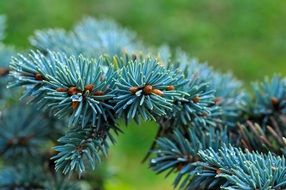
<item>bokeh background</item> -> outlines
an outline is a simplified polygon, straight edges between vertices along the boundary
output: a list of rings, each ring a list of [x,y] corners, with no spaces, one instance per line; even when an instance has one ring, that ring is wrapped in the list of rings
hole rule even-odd
[[[173,48],[180,47],[192,56],[197,58],[203,62],[207,61],[211,65],[222,71],[231,71],[248,86],[250,81],[262,79],[266,75],[277,73],[286,74],[286,0],[217,0],[137,0],[0,0],[0,13],[7,16],[7,28],[5,42],[21,50],[29,48],[28,37],[33,34],[33,30],[53,27],[70,28],[85,16],[94,16],[98,18],[107,17],[115,20],[122,25],[136,32],[140,39],[153,46],[158,46],[164,43],[169,45]],[[147,164],[141,164],[140,162],[155,136],[156,126],[152,123],[145,123],[140,126],[133,125],[128,127],[118,141],[118,145],[114,146],[110,152],[110,156],[105,164],[107,171],[105,185],[107,189],[134,189],[138,190],[171,189],[172,179],[165,180],[163,175],[158,176],[148,169]]]

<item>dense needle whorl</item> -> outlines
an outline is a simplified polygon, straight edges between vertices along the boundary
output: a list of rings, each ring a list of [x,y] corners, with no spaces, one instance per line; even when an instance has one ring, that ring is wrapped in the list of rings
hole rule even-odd
[[[114,99],[116,104],[115,107],[116,112],[120,115],[124,113],[126,114],[126,119],[128,120],[133,118],[137,120],[139,115],[145,120],[151,119],[155,119],[154,115],[155,116],[161,116],[166,114],[167,110],[171,110],[173,105],[173,101],[181,96],[186,93],[176,90],[181,86],[187,82],[182,75],[178,75],[174,72],[168,70],[159,64],[156,59],[149,58],[139,62],[136,60],[129,63],[125,66],[119,71],[118,76],[116,80],[116,88],[115,92],[116,96]]]
[[[237,80],[231,73],[222,73],[217,71],[212,67],[205,63],[200,63],[197,59],[191,58],[184,52],[178,49],[173,55],[167,45],[160,48],[158,53],[160,58],[166,66],[167,68],[174,69],[176,68],[181,70],[185,74],[186,78],[192,79],[194,76],[198,76],[197,83],[199,84],[208,83],[209,89],[214,90],[214,100],[217,106],[221,108],[220,118],[226,126],[227,125],[233,128],[236,126],[237,122],[240,122],[242,117],[241,116],[243,112],[243,107],[245,107],[246,101],[247,93],[243,90],[241,81]],[[192,88],[189,89],[193,90]]]
[[[48,59],[41,52],[32,52],[28,58],[21,56],[15,58],[11,65],[12,75],[16,79],[10,86],[29,85],[33,86],[27,89],[26,95],[38,95],[33,100],[41,106],[51,111],[60,118],[67,116],[71,116],[69,120],[69,125],[75,125],[79,123],[84,127],[90,119],[94,125],[96,121],[101,116],[105,119],[111,114],[106,113],[113,108],[108,102],[113,96],[110,89],[111,74],[109,72],[105,73],[102,68],[102,60],[88,59],[81,56],[75,57],[73,56],[69,57],[62,53],[49,52]]]
[[[211,88],[207,82],[200,81],[198,77],[194,75],[186,85],[185,84],[183,90],[189,94],[183,97],[185,98],[175,102],[174,108],[170,114],[171,114],[174,121],[173,122],[174,128],[182,125],[186,126],[190,124],[190,122],[194,122],[201,126],[211,125],[215,126],[215,119],[219,120],[219,115],[220,117],[222,113],[220,108],[214,104],[215,95],[215,90]]]
[[[251,111],[251,116],[255,119],[262,120],[262,124],[264,125],[269,124],[270,117],[275,117],[278,115],[286,114],[286,80],[281,77],[282,76],[276,75],[271,79],[267,78],[263,81],[259,83],[258,82],[254,83],[253,82],[254,99],[254,103],[250,104],[252,107],[250,113]]]

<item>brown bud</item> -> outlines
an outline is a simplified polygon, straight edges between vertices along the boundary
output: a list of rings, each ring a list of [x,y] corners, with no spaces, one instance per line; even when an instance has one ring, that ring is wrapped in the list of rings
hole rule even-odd
[[[219,174],[221,174],[222,170],[221,172],[221,169],[217,168],[219,169],[216,169],[216,173]]]
[[[199,113],[197,114],[201,117],[207,117],[209,115],[205,112],[201,112],[203,113]]]
[[[21,145],[25,146],[26,145],[28,144],[29,138],[21,137],[18,139],[18,144]]]
[[[278,106],[279,102],[279,101],[276,97],[272,97],[271,100],[272,105],[274,106]]]
[[[152,91],[153,87],[150,85],[146,85],[143,90],[146,95],[148,95],[152,93]]]
[[[10,140],[7,140],[6,144],[9,146],[12,146],[14,143],[13,139],[8,139]]]
[[[70,87],[67,92],[68,92],[69,95],[73,95],[77,93],[78,91],[76,87]]]
[[[35,135],[31,134],[30,135],[22,137],[18,137],[17,142],[18,140],[17,144],[22,145],[27,145],[29,142],[34,136]]]
[[[167,91],[175,90],[175,87],[172,85],[168,86],[166,88]]]
[[[80,153],[81,154],[84,148],[83,145],[80,145],[76,147],[76,151]]]
[[[43,80],[43,79],[42,75],[37,73],[35,76],[35,79],[39,81]]]
[[[155,90],[152,90],[152,94],[153,93],[157,95],[162,96],[164,94],[161,90],[157,89],[153,89]]]
[[[180,171],[185,165],[182,163],[180,163],[176,165],[177,172],[178,171]]]
[[[77,101],[73,101],[71,107],[72,105],[72,109],[76,109],[77,108],[79,103]]]
[[[4,68],[0,68],[0,76],[5,76],[9,74],[9,69]]]
[[[85,91],[92,91],[94,87],[94,85],[90,84],[89,84],[85,86]]]
[[[96,96],[100,96],[104,95],[104,92],[102,91],[97,91],[93,94]]]
[[[135,94],[139,89],[139,87],[137,87],[133,86],[135,87],[130,87],[129,90],[132,94]]]
[[[221,97],[217,97],[214,99],[214,103],[217,105],[221,104],[222,100],[222,98]]]
[[[132,54],[132,61],[135,61],[137,59],[137,55],[136,54]]]
[[[63,88],[57,88],[56,91],[59,92],[67,92],[67,89]]]
[[[195,97],[191,100],[195,103],[198,103],[200,101],[200,97],[198,96]]]

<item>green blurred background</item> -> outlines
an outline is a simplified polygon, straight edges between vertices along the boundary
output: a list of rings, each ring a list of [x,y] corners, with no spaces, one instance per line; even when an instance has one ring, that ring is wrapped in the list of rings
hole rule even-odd
[[[231,70],[238,78],[248,83],[252,80],[261,79],[265,75],[276,73],[286,74],[286,1],[281,0],[174,0],[52,0],[0,0],[0,14],[5,14],[8,19],[7,33],[5,42],[21,49],[29,48],[28,38],[35,29],[41,29],[51,27],[62,27],[68,29],[75,23],[85,16],[106,17],[114,19],[122,25],[137,32],[139,37],[148,44],[155,45],[160,45],[164,43],[170,44],[173,48],[180,47],[191,55],[198,58],[202,61],[207,61],[221,71]],[[125,134],[120,136],[117,146],[112,147],[107,165],[108,170],[113,174],[106,184],[107,189],[171,189],[171,179],[165,180],[163,175],[157,177],[146,165],[139,163],[155,135],[156,126],[151,123],[140,126],[133,125],[125,130]]]

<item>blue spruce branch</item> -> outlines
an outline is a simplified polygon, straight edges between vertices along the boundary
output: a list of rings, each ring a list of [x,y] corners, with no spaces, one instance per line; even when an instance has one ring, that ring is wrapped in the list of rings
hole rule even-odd
[[[155,158],[151,159],[151,167],[157,172],[177,173],[174,186],[184,189],[285,189],[285,135],[285,100],[286,94],[285,79],[275,76],[253,86],[254,93],[247,93],[240,82],[231,74],[218,72],[206,64],[200,64],[198,60],[190,58],[179,49],[174,53],[166,46],[153,51],[143,46],[134,33],[122,28],[112,21],[87,18],[74,27],[71,31],[56,29],[36,32],[30,41],[37,50],[33,50],[27,55],[19,55],[13,58],[9,72],[12,79],[9,87],[24,86],[25,92],[22,99],[64,121],[68,121],[66,126],[62,126],[62,133],[55,148],[56,152],[53,156],[56,170],[72,176],[74,171],[81,175],[89,168],[96,168],[102,156],[107,154],[110,144],[115,142],[115,135],[122,131],[117,127],[117,121],[122,118],[127,121],[153,120],[157,122],[159,127],[157,135],[150,151]],[[249,150],[242,150],[233,146],[245,147]],[[30,126],[28,122],[19,127]],[[9,133],[9,130],[3,130],[3,134]],[[39,140],[43,139],[39,131]],[[7,143],[7,137],[1,138]],[[47,137],[51,137],[50,131]],[[260,152],[249,152],[255,150]]]

